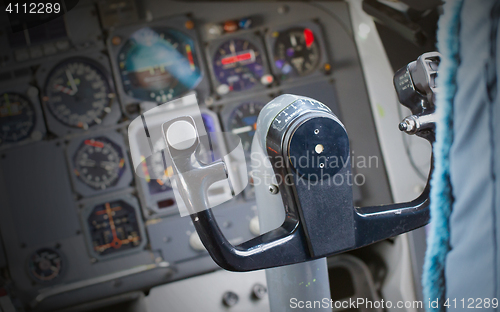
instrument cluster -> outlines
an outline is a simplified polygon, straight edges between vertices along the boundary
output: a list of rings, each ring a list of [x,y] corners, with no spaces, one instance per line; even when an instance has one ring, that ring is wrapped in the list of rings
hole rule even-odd
[[[320,24],[314,21],[269,27],[260,26],[251,18],[214,23],[197,24],[196,18],[184,15],[114,28],[109,31],[105,40],[81,49],[68,49],[35,62],[24,59],[18,63],[29,62],[31,72],[23,78],[8,82],[0,80],[0,152],[8,155],[11,150],[22,149],[26,155],[36,155],[38,146],[52,144],[63,151],[66,163],[52,163],[48,157],[42,166],[65,166],[72,194],[61,194],[49,185],[33,185],[37,192],[53,192],[54,205],[58,205],[58,196],[70,197],[74,204],[74,209],[81,227],[74,238],[75,242],[84,244],[90,265],[96,267],[95,277],[103,274],[99,266],[112,266],[118,257],[130,257],[130,265],[167,260],[175,263],[209,256],[200,245],[190,222],[185,220],[174,223],[176,204],[164,159],[160,153],[150,157],[142,168],[145,179],[136,178],[130,161],[126,132],[129,121],[151,108],[194,91],[197,95],[206,129],[210,139],[210,150],[200,151],[200,157],[209,162],[219,159],[226,151],[226,146],[237,144],[234,140],[239,136],[248,159],[259,112],[272,97],[294,87],[294,83],[311,83],[316,78],[327,79],[329,64]],[[64,279],[77,280],[84,278],[75,273],[73,251],[53,237],[24,248],[24,275],[30,282],[23,288],[41,290],[48,284],[52,287]],[[231,226],[235,221],[227,221],[225,227],[233,236],[233,243],[244,241],[259,234],[254,228],[248,229],[248,222],[257,218],[251,189],[229,203],[237,222],[246,226]],[[179,237],[167,233],[174,227],[187,229]],[[213,189],[213,196],[223,195],[224,191]],[[40,207],[50,209],[49,203],[40,203]],[[301,82],[304,77],[314,79]]]

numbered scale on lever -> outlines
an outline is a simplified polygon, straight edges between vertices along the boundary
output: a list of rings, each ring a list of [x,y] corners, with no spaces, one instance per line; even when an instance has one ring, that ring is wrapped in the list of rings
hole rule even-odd
[[[262,109],[257,122],[257,130],[252,148],[252,156],[260,157],[265,162],[255,162],[251,172],[262,182],[255,184],[257,204],[263,206],[276,201],[274,197],[279,196],[285,216],[281,226],[237,246],[230,244],[222,233],[210,208],[198,209],[204,202],[193,192],[196,185],[187,183],[186,188],[180,187],[186,199],[197,203],[197,212],[191,214],[191,218],[200,238],[215,262],[225,269],[235,271],[248,271],[308,261],[359,248],[390,237],[398,235],[425,225],[429,220],[429,186],[413,202],[358,208],[353,205],[352,183],[348,183],[347,177],[352,176],[349,154],[349,140],[345,127],[326,105],[309,98],[286,94],[274,99]],[[213,164],[213,168],[201,168],[198,173],[189,171],[189,179],[198,176],[197,184],[204,185],[203,179],[210,181],[219,177],[222,172],[214,171],[211,178],[209,170],[222,167],[220,162]],[[270,172],[276,179],[278,191],[270,192],[270,185],[263,182]],[[173,154],[180,161],[186,157],[187,150]],[[179,170],[179,177],[184,173]]]

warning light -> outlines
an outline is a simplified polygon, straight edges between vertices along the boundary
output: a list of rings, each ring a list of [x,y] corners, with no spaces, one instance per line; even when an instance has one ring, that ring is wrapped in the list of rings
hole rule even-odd
[[[189,30],[193,29],[194,27],[194,22],[190,20],[189,20],[185,22],[185,28]]]
[[[271,84],[274,80],[273,76],[268,74],[263,76],[262,75],[261,82],[263,85],[267,85]]]
[[[118,45],[121,43],[121,38],[118,36],[114,36],[111,41],[113,45],[117,46]]]
[[[329,63],[325,63],[327,64],[324,64],[324,70],[326,71],[330,71],[331,69],[331,65]]]
[[[232,20],[230,21],[226,21],[223,26],[224,31],[230,33],[230,32],[234,32],[238,30],[238,25],[236,21],[232,21]]]
[[[305,28],[303,32],[306,45],[307,49],[308,48],[314,43],[314,35],[312,31],[310,29],[306,28]]]

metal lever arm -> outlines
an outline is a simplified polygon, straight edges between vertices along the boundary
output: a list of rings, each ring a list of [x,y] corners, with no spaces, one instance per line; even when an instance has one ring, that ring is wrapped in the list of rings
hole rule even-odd
[[[249,271],[302,262],[313,259],[304,248],[307,244],[304,238],[304,234],[302,228],[298,226],[297,222],[291,220],[287,220],[278,228],[254,238],[237,246],[233,246],[223,235],[211,210],[210,209],[191,215],[192,220],[195,227],[201,240],[215,262],[221,267],[230,271]]]

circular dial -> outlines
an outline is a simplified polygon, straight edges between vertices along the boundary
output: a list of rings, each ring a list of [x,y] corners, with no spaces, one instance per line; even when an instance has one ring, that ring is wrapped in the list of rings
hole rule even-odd
[[[53,280],[59,276],[61,272],[63,262],[60,254],[56,251],[52,249],[48,248],[43,248],[38,250],[32,254],[29,260],[29,271],[33,278],[40,282],[48,282]]]
[[[190,37],[177,30],[169,28],[153,28],[145,27],[133,33],[120,50],[118,57],[118,61],[124,92],[137,99],[162,103],[180,95],[196,87],[202,79],[200,68],[194,42]]]
[[[304,76],[310,74],[318,67],[320,60],[320,51],[318,41],[312,31],[308,28],[293,28],[282,32],[276,32],[272,34],[276,39],[274,46],[274,63],[280,74],[282,79],[297,76]]]
[[[4,93],[0,95],[0,143],[5,142],[12,142],[12,143],[24,140],[30,136],[34,129],[36,117],[33,105],[27,98],[17,93]]]
[[[239,91],[249,89],[259,82],[264,74],[264,69],[262,56],[260,51],[254,44],[247,40],[243,39],[231,39],[219,45],[213,58],[213,62],[214,74],[221,85],[216,89],[220,94],[224,94],[230,91]]]
[[[107,113],[112,112],[110,107],[114,94],[112,88],[110,77],[97,63],[89,59],[83,58],[73,58],[64,61],[56,66],[49,75],[45,87],[45,95],[43,99],[52,115],[60,122],[70,127],[86,129],[96,124],[100,124]]]
[[[247,155],[250,151],[251,146],[253,137],[255,133],[257,122],[258,115],[265,104],[258,102],[247,102],[241,104],[232,111],[229,118],[229,130],[231,133],[230,137],[236,138],[233,136],[237,135],[240,137],[242,145]],[[232,142],[236,144],[238,142]]]
[[[125,160],[121,147],[105,137],[98,137],[96,138],[84,140],[79,147],[76,152],[73,159],[74,173],[80,180],[90,187],[96,190],[103,190],[109,187],[115,186],[125,169]]]
[[[123,200],[116,200],[118,201],[109,202],[96,206],[88,217],[87,221],[93,249],[98,255],[102,256],[111,254],[119,251],[128,250],[139,246],[142,240],[140,228],[138,222],[138,218],[135,208]]]

